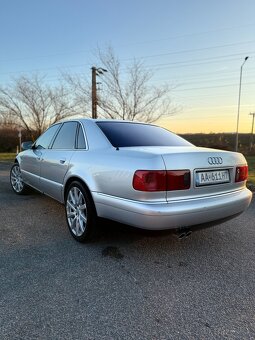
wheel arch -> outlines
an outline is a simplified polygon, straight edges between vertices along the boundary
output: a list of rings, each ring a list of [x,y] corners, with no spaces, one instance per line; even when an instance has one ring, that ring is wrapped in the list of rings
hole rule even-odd
[[[75,176],[70,176],[66,182],[65,182],[63,190],[63,199],[64,203],[66,199],[67,190],[70,184],[75,181],[79,182],[85,189],[87,192],[90,198],[96,212],[97,212],[93,197],[92,196],[91,191],[89,187],[85,181],[79,177]]]

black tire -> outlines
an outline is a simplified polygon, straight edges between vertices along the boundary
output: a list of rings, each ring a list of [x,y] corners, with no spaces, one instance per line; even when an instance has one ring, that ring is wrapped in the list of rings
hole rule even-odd
[[[68,187],[66,191],[65,199],[65,203],[66,217],[68,227],[71,234],[77,241],[82,242],[86,242],[92,239],[96,227],[96,223],[97,219],[96,210],[90,194],[86,188],[78,181],[73,181]]]
[[[10,173],[10,183],[12,188],[15,193],[19,195],[23,195],[27,193],[28,192],[28,188],[26,184],[23,182],[21,173],[20,168],[18,163],[14,163],[11,168]]]

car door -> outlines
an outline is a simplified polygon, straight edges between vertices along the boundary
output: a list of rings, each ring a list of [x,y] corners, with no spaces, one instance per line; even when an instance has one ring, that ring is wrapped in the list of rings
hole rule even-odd
[[[61,201],[62,195],[62,191],[63,183],[65,175],[68,170],[71,157],[74,152],[76,140],[76,135],[77,127],[78,123],[70,121],[63,123],[56,136],[52,144],[51,148],[44,150],[44,154],[41,163],[41,171],[40,184],[43,192],[57,200]]]
[[[48,129],[38,138],[34,144],[31,149],[27,150],[21,154],[20,167],[22,175],[24,182],[37,189],[41,191],[40,179],[41,167],[41,162],[44,156],[45,149],[46,151],[50,145],[52,140],[59,128],[61,124],[57,124],[52,126]]]

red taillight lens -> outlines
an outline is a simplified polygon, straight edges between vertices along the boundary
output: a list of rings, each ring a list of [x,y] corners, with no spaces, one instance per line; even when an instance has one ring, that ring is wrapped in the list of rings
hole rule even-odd
[[[190,187],[190,170],[167,170],[169,171],[162,170],[137,170],[134,175],[133,180],[133,186],[134,190],[151,192],[160,191],[184,190],[191,188]]]
[[[248,166],[246,165],[244,166],[240,166],[236,168],[236,171],[235,182],[239,182],[247,180],[248,176]]]
[[[168,191],[177,190],[185,190],[190,188],[190,171],[188,170],[169,170],[171,171],[167,171],[167,189]]]
[[[162,170],[156,171],[141,170],[137,170],[134,175],[133,180],[133,187],[135,190],[152,192],[157,191],[165,191],[166,189],[166,171]]]

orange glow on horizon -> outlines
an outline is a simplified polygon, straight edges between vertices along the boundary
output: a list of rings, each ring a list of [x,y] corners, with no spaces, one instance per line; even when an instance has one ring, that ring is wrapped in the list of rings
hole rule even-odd
[[[212,112],[212,110],[201,110],[200,108],[196,110],[188,110],[185,112],[181,112],[167,118],[162,118],[157,121],[156,124],[166,128],[176,133],[220,133],[218,132],[235,133],[236,131],[237,118],[237,114],[232,108],[222,111],[218,111]],[[249,113],[254,111],[251,106],[240,111],[239,130],[240,133],[250,133],[251,131],[252,117]]]

